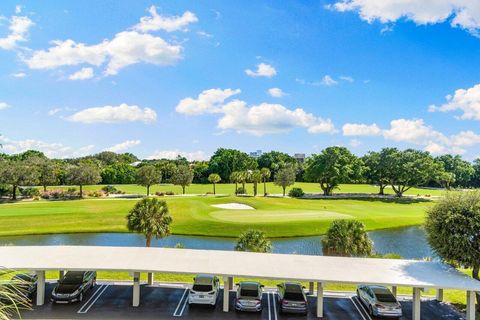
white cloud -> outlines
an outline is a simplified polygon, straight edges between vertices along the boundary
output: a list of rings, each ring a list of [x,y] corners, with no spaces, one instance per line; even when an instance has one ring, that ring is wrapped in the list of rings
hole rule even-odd
[[[0,49],[9,50],[16,49],[18,42],[23,42],[27,40],[28,30],[34,25],[33,21],[29,18],[25,16],[12,16],[9,20],[9,33],[6,37],[0,38]]]
[[[192,98],[188,97],[189,98],[182,99],[176,107],[176,112],[189,115],[198,115],[208,113],[217,113],[222,111],[223,105],[226,99],[241,92],[241,89],[218,89],[213,89],[205,90],[198,95],[197,99]]]
[[[474,35],[479,36],[480,26],[480,2],[477,0],[440,0],[426,1],[404,0],[342,0],[326,7],[342,12],[349,11],[356,11],[362,20],[368,21],[370,23],[376,20],[386,24],[395,22],[401,19],[410,20],[419,25],[442,23],[449,20],[452,27],[459,27],[468,31]]]
[[[52,143],[39,140],[32,139],[20,140],[14,140],[1,136],[0,137],[0,142],[3,146],[4,151],[11,154],[15,154],[23,152],[29,150],[37,150],[43,152],[47,157],[54,158],[68,158],[79,157],[87,155],[91,153],[95,147],[93,145],[89,145],[83,146],[78,148],[69,146],[59,143]]]
[[[147,108],[143,109],[135,105],[131,106],[124,104],[117,106],[109,106],[89,108],[78,112],[68,117],[67,120],[74,122],[87,123],[85,124],[98,123],[116,123],[140,121],[147,123],[155,122],[157,117],[156,113],[153,109]]]
[[[10,105],[5,102],[0,102],[0,110],[6,109],[10,107]]]
[[[210,89],[202,92],[197,99],[190,98],[186,98],[180,101],[176,108],[177,112],[192,115],[208,114],[209,113],[221,114],[217,125],[219,129],[226,130],[234,130],[240,133],[247,133],[259,136],[267,134],[281,133],[289,131],[296,127],[305,128],[310,133],[332,133],[337,131],[330,119],[325,119],[306,112],[300,108],[293,110],[289,109],[282,105],[276,104],[263,103],[258,105],[248,106],[245,101],[237,100],[226,102],[227,99],[236,94],[240,93],[239,89],[235,90],[229,89]]]
[[[281,98],[285,96],[286,95],[285,92],[282,91],[282,89],[275,87],[276,88],[271,88],[267,91],[270,96],[277,98]]]
[[[429,106],[429,111],[432,112],[439,111],[444,112],[460,110],[464,113],[459,118],[464,119],[480,120],[480,83],[468,89],[460,89],[456,90],[454,94],[446,97],[447,101],[448,102],[440,106],[433,105]]]
[[[212,38],[213,36],[213,35],[205,31],[198,31],[197,34],[198,35],[205,38]]]
[[[64,110],[64,108],[55,108],[53,109],[52,109],[48,111],[48,115],[53,116]]]
[[[382,134],[382,131],[378,125],[376,124],[367,125],[367,124],[346,123],[342,128],[343,134],[345,136],[377,136]]]
[[[189,161],[199,161],[208,160],[209,157],[202,151],[187,152],[178,150],[166,150],[162,151],[155,151],[151,156],[147,157],[147,160],[164,159],[175,159],[179,156],[184,157]]]
[[[138,145],[142,143],[141,142],[140,140],[128,140],[121,143],[117,144],[116,144],[104,150],[107,151],[115,152],[117,153],[122,152]]]
[[[20,5],[16,5],[15,8],[15,14],[20,14],[22,11],[23,7]]]
[[[277,73],[276,69],[272,66],[268,64],[262,63],[261,63],[257,65],[257,69],[254,71],[250,69],[246,69],[245,72],[248,76],[255,77],[270,77],[268,78],[275,76]]]
[[[350,76],[340,76],[339,78],[344,81],[352,83],[354,82],[354,78]]]
[[[54,46],[46,50],[42,50],[34,51],[30,57],[24,59],[28,66],[32,69],[50,69],[62,66],[70,66],[82,64],[87,64],[95,66],[99,66],[106,63],[106,70],[103,72],[107,75],[115,75],[123,68],[130,65],[140,63],[146,63],[158,65],[172,65],[182,58],[181,54],[183,49],[180,45],[174,45],[167,42],[159,37],[148,34],[142,34],[135,31],[125,31],[116,34],[112,40],[107,40],[95,45],[88,45],[71,40],[59,41],[53,41]]]
[[[463,131],[458,134],[451,137],[451,143],[456,146],[472,146],[476,144],[480,144],[480,135],[473,133],[475,132],[469,131]]]
[[[320,82],[321,85],[328,86],[332,86],[337,84],[339,83],[335,80],[329,75],[325,75]]]
[[[22,72],[17,72],[19,73],[15,73],[11,74],[12,77],[17,78],[23,78],[27,76],[26,73]]]
[[[357,147],[363,144],[362,143],[360,140],[356,139],[352,139],[353,140],[350,140],[349,144],[351,144],[349,145],[353,147]]]
[[[195,14],[189,11],[184,12],[182,16],[177,16],[167,17],[159,15],[155,6],[151,6],[149,9],[150,16],[141,18],[139,23],[132,28],[140,32],[146,32],[162,30],[169,32],[177,31],[179,30],[186,31],[189,24],[199,21]]]
[[[68,77],[71,80],[84,80],[93,78],[94,74],[94,72],[93,68],[87,67],[86,68],[82,68],[82,69],[72,74]]]
[[[390,128],[384,131],[383,134],[385,138],[391,140],[401,142],[407,142],[415,144],[420,144],[426,145],[432,141],[436,141],[444,143],[448,143],[448,140],[446,136],[439,132],[434,130],[432,127],[425,124],[423,119],[398,119],[390,121]]]

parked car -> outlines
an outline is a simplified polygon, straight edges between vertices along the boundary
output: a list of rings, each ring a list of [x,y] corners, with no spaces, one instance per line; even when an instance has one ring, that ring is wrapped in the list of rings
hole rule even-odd
[[[216,303],[219,292],[220,286],[220,282],[218,277],[210,275],[197,275],[194,279],[193,287],[190,290],[188,300],[188,304],[206,304],[214,306]]]
[[[11,290],[11,292],[19,293],[19,296],[23,296],[27,299],[20,298],[18,299],[25,300],[29,300],[33,298],[35,293],[37,289],[37,274],[32,274],[20,273],[22,274],[17,274],[13,276],[9,282],[2,284]],[[0,299],[0,303],[5,304],[10,304],[13,302],[3,295]]]
[[[284,282],[277,285],[278,293],[279,308],[281,313],[295,313],[308,314],[308,303],[307,298],[304,292],[304,287],[300,283],[288,282]]]
[[[52,301],[56,303],[68,303],[79,302],[83,301],[84,296],[88,289],[92,289],[96,284],[96,280],[97,274],[93,271],[69,271],[60,279],[58,283],[52,292]]]
[[[402,309],[401,305],[395,297],[388,288],[381,286],[366,285],[362,285],[357,288],[357,295],[361,302],[367,307],[369,312],[371,316],[390,317],[398,318],[402,317]]]
[[[241,282],[236,285],[238,286],[236,294],[235,305],[235,309],[238,311],[256,311],[258,312],[262,310],[262,300],[263,288],[264,286],[257,282]]]

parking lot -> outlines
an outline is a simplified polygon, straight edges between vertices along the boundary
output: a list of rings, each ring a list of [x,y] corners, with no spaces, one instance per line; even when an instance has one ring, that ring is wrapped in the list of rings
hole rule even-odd
[[[285,319],[317,319],[315,315],[316,305],[316,296],[309,296],[309,316],[295,315],[284,315],[279,313],[275,290],[266,289],[263,298],[263,312],[256,314],[234,312],[234,292],[230,292],[230,312],[226,313],[222,312],[222,301],[223,293],[219,294],[216,307],[206,306],[188,305],[188,285],[180,284],[157,284],[153,286],[141,285],[141,303],[139,307],[132,307],[132,288],[131,283],[100,282],[85,297],[83,302],[69,305],[53,304],[49,302],[54,283],[47,283],[46,301],[45,305],[23,313],[23,318],[28,319],[172,319],[176,318],[195,319],[266,319],[270,320]],[[324,303],[324,319],[346,319],[371,320],[365,309],[354,295],[342,293],[332,293],[326,292]],[[461,315],[447,305],[433,300],[422,300],[421,318],[426,320],[443,319],[464,319]],[[405,316],[401,319],[411,319],[411,303],[408,299],[400,297]]]

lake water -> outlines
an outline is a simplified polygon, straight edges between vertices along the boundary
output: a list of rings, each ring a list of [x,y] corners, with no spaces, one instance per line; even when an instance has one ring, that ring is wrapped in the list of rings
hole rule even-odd
[[[75,234],[39,235],[0,237],[0,245],[75,245],[98,246],[145,246],[145,240],[142,235],[130,233],[79,233]],[[433,254],[426,240],[425,233],[421,226],[375,231],[368,233],[374,243],[375,251],[380,254],[396,253],[407,259],[421,259],[425,257],[431,257]],[[182,244],[185,248],[192,249],[233,250],[236,240],[232,238],[222,238],[210,237],[173,235],[163,239],[152,241],[152,246],[161,247],[173,247],[178,243]],[[316,255],[322,255],[321,236],[316,236],[272,239],[273,252],[278,253]]]

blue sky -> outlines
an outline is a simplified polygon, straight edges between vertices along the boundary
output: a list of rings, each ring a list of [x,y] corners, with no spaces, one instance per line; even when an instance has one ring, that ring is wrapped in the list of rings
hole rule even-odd
[[[40,2],[36,1],[1,1],[0,6],[0,138],[4,152],[15,153],[32,147],[54,157],[71,157],[107,150],[134,153],[141,157],[172,157],[179,153],[193,159],[208,158],[217,147],[236,148],[247,152],[259,149],[312,154],[329,145],[344,145],[359,154],[389,146],[427,150],[434,154],[457,153],[472,161],[480,155],[480,4],[475,0],[439,0],[436,6],[404,0],[288,1],[87,1]]]

